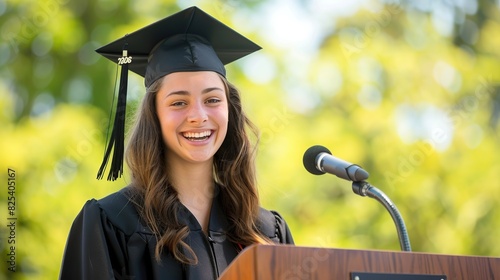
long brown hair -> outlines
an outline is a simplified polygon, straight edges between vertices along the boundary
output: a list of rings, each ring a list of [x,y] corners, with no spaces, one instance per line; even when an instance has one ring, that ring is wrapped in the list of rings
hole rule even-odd
[[[162,139],[160,126],[156,111],[156,96],[161,86],[163,77],[155,82],[148,88],[137,115],[136,122],[132,130],[126,153],[126,160],[131,172],[131,179],[134,192],[134,201],[142,218],[156,236],[157,240],[155,251],[155,260],[160,261],[162,252],[164,248],[168,249],[178,261],[188,264],[197,264],[197,258],[192,249],[183,240],[189,233],[188,226],[180,223],[177,218],[178,209],[181,205],[176,190],[171,186],[166,170],[165,145]],[[251,142],[247,129],[257,137],[257,129],[243,112],[239,91],[222,76],[220,76],[224,84],[228,100],[229,118],[227,135],[221,146],[214,157],[214,177],[219,186],[218,192],[230,226],[227,237],[231,242],[245,246],[256,243],[269,243],[268,239],[260,234],[256,226],[259,210],[259,200],[256,184],[254,164],[255,147]],[[183,253],[182,248],[186,251],[187,255]]]

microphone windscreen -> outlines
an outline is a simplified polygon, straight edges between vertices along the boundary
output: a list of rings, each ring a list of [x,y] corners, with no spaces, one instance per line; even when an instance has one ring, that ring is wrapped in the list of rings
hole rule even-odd
[[[315,175],[321,175],[326,173],[322,171],[317,168],[316,161],[317,156],[321,153],[327,153],[331,155],[331,153],[328,149],[324,147],[319,145],[315,145],[306,150],[303,157],[303,164],[306,170],[311,173]]]

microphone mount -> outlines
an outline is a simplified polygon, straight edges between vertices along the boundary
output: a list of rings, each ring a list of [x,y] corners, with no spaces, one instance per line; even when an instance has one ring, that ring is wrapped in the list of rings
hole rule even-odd
[[[396,226],[400,243],[401,249],[403,251],[411,251],[411,247],[409,238],[404,221],[400,213],[395,205],[385,193],[365,181],[358,181],[352,183],[352,189],[354,193],[364,197],[367,196],[372,198],[380,202],[386,209],[390,214]]]
[[[402,251],[411,251],[411,248],[409,239],[405,224],[401,215],[394,203],[380,190],[366,182],[369,176],[369,174],[358,165],[349,163],[343,160],[333,157],[328,149],[320,145],[316,145],[309,148],[305,153],[303,157],[303,163],[306,170],[315,175],[321,175],[327,172],[345,180],[353,181],[352,186],[353,192],[361,196],[367,196],[375,199],[383,205],[390,214],[396,226]]]

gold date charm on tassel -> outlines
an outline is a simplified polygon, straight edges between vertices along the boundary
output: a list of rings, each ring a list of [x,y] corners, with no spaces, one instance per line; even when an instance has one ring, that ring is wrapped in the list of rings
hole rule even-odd
[[[128,54],[127,50],[123,50],[123,52],[122,57],[119,57],[118,59],[118,63],[119,65],[128,64],[132,63],[132,57],[130,56],[128,56]]]

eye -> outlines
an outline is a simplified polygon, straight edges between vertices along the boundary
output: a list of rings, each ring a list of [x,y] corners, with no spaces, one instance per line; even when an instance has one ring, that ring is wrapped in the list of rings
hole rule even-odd
[[[210,99],[206,100],[206,103],[209,104],[215,104],[220,102],[222,101],[218,98],[208,98]]]
[[[170,106],[174,107],[178,107],[187,105],[188,104],[184,101],[174,101],[176,102],[172,102]]]

